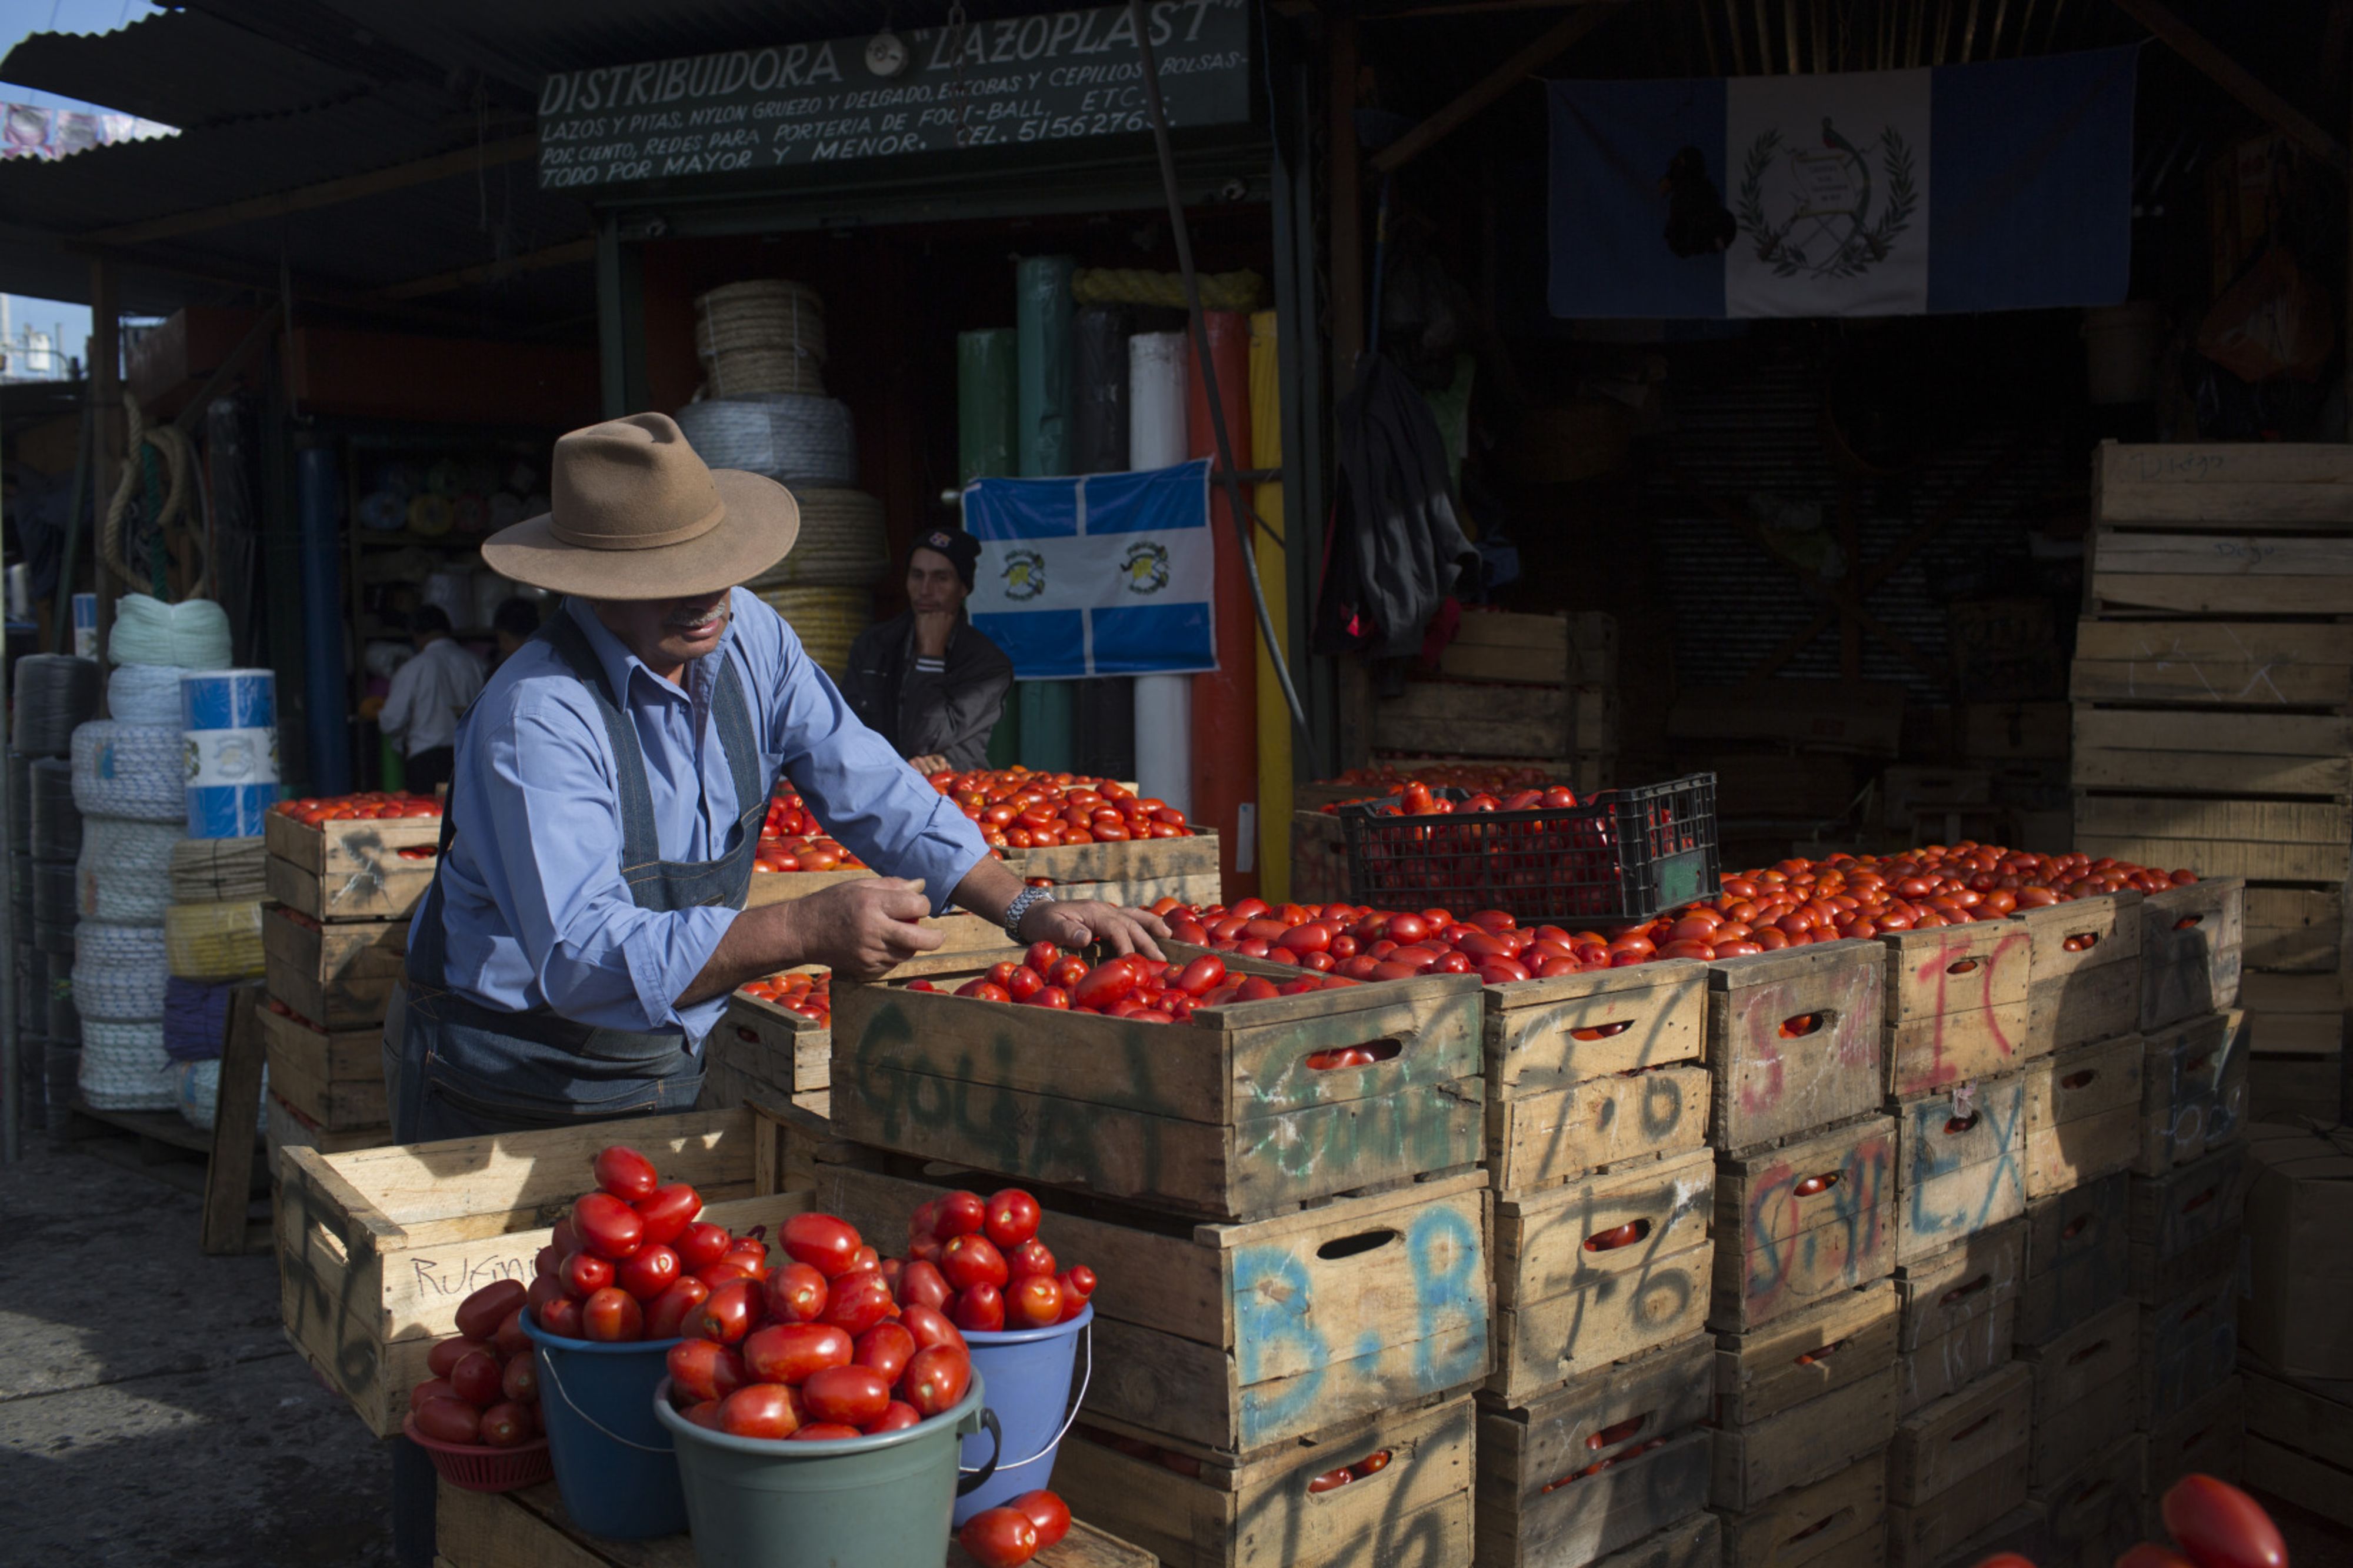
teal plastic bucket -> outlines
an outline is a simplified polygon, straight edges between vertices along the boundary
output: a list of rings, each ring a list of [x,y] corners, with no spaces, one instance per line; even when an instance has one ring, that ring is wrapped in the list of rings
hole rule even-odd
[[[984,1405],[984,1380],[976,1373],[966,1396],[951,1411],[911,1428],[857,1438],[809,1442],[738,1437],[693,1424],[670,1406],[667,1378],[654,1392],[649,1413],[671,1437],[699,1568],[839,1568],[839,1564],[928,1565],[946,1556],[958,1480],[959,1439],[966,1434],[997,1433],[997,1416]],[[982,1466],[974,1485],[985,1484],[994,1464]]]
[[[993,1332],[966,1331],[965,1334],[976,1376],[985,1376],[992,1391],[991,1406],[1002,1425],[1001,1451],[991,1476],[957,1498],[954,1520],[959,1527],[976,1514],[1027,1492],[1049,1488],[1056,1454],[1083,1397],[1084,1383],[1073,1399],[1072,1380],[1076,1348],[1084,1333],[1089,1349],[1087,1377],[1092,1378],[1091,1305],[1071,1321],[1042,1329]],[[987,1451],[978,1437],[968,1437],[964,1444],[964,1466],[977,1470]]]
[[[628,1541],[677,1534],[687,1527],[688,1515],[670,1436],[648,1409],[654,1390],[667,1379],[666,1354],[678,1339],[619,1343],[588,1342],[547,1334],[525,1311],[521,1325],[534,1345],[541,1386],[540,1411],[555,1479],[568,1515],[580,1528],[593,1534]]]

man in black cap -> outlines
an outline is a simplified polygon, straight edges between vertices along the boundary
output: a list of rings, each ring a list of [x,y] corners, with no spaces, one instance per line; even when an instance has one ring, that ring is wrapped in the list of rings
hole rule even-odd
[[[852,646],[843,693],[860,720],[886,739],[922,773],[981,767],[1014,676],[1011,663],[996,645],[970,625],[964,614],[979,552],[978,541],[960,530],[936,527],[919,534],[911,545],[905,574],[909,610],[864,632]]]

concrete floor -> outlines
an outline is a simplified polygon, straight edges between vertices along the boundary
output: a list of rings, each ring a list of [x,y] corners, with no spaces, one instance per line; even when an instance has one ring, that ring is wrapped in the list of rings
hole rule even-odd
[[[389,1563],[389,1461],[344,1400],[322,1387],[282,1335],[275,1266],[270,1257],[206,1258],[197,1250],[198,1200],[156,1178],[83,1153],[58,1152],[32,1132],[17,1166],[0,1168],[0,1562],[107,1564],[235,1564],[241,1568],[350,1568]]]

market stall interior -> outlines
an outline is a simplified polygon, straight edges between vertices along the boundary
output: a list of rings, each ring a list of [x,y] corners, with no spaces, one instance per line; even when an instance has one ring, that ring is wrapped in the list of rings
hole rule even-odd
[[[187,1188],[208,1254],[269,1253],[286,1345],[396,1479],[354,1561],[501,1568],[878,1562],[1217,1568],[2091,1568],[2353,1562],[2353,430],[2348,430],[2353,0],[2257,10],[2213,0],[1421,0],[828,5],[767,16],[717,0],[481,7],[195,0],[101,35],[35,34],[0,74],[118,111],[83,124],[10,106],[0,268],[95,311],[81,381],[0,383],[10,717],[0,1071],[8,1183],[94,1154]],[[1060,948],[941,902],[905,962],[747,966],[663,1112],[404,1145],[386,1052],[450,832],[446,777],[472,695],[560,607],[484,561],[494,532],[565,503],[556,439],[596,420],[655,414],[630,430],[792,491],[795,547],[744,585],[918,773],[892,784],[1002,861],[1006,895],[1148,910],[1162,955]],[[754,921],[892,869],[839,786],[782,776],[742,804]],[[68,1375],[0,1403],[0,1451],[76,1426]]]

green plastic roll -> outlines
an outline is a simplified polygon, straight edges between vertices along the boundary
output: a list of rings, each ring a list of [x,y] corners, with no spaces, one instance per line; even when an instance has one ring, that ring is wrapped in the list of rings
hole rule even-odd
[[[1011,328],[965,331],[958,336],[958,418],[960,481],[965,484],[977,478],[1009,476],[1017,473],[1018,416],[1018,333]]]
[[[1071,360],[1075,304],[1070,289],[1075,263],[1069,256],[1024,258],[1017,269],[1017,317],[1018,372],[1018,472],[1024,478],[1069,474],[1071,424]]]

